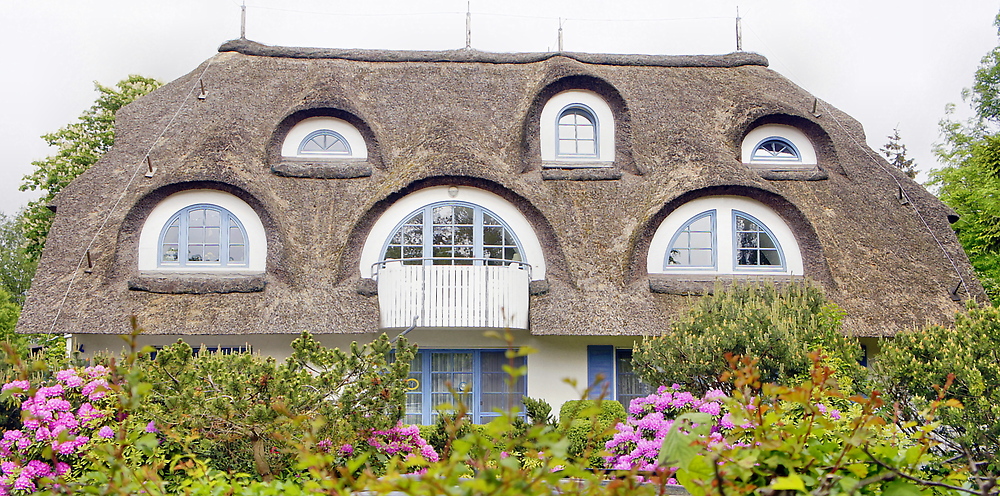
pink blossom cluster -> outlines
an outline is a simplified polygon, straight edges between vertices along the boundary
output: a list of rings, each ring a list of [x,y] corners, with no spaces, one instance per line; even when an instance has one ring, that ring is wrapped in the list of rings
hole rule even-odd
[[[419,429],[416,425],[404,425],[400,423],[389,430],[375,430],[367,440],[367,444],[376,450],[384,451],[389,456],[400,455],[405,461],[418,455],[430,462],[439,462],[439,454],[420,436]],[[340,448],[342,452],[349,445],[346,445]]]
[[[0,496],[34,492],[38,478],[60,476],[69,471],[72,462],[80,459],[78,455],[85,449],[92,438],[112,438],[116,433],[106,422],[114,421],[105,410],[95,404],[107,396],[109,371],[104,366],[94,366],[79,371],[72,369],[58,371],[53,384],[39,387],[31,394],[31,383],[25,379],[4,384],[0,390],[9,392],[10,396],[21,401],[22,429],[4,431],[0,441]],[[52,457],[44,458],[42,452],[51,447]]]
[[[615,434],[605,447],[611,454],[604,459],[608,467],[614,470],[634,470],[653,472],[661,469],[656,463],[660,448],[676,417],[686,412],[698,412],[710,414],[713,419],[713,426],[708,441],[709,445],[722,444],[726,442],[719,428],[734,428],[722,402],[727,396],[722,390],[710,390],[700,399],[675,384],[669,388],[662,386],[653,394],[632,400],[628,409],[628,418],[626,422],[617,424]],[[663,467],[669,476],[676,472],[676,467]],[[667,482],[677,482],[671,479]]]
[[[390,457],[398,456],[405,460],[409,460],[419,455],[428,462],[439,462],[439,456],[435,449],[420,436],[419,429],[416,425],[406,425],[399,423],[390,430],[372,430],[364,443],[360,443],[356,446],[348,443],[336,447],[337,454],[343,457],[350,457],[361,452],[373,451],[377,453],[384,453]],[[317,447],[326,452],[334,451],[333,441],[327,439],[317,443]]]

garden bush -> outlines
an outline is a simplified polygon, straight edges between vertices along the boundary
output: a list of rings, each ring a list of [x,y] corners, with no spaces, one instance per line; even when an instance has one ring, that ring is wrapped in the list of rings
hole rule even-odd
[[[569,443],[568,452],[571,458],[584,461],[589,468],[601,468],[604,464],[604,446],[611,439],[616,425],[624,421],[626,417],[625,410],[621,403],[609,400],[591,400],[573,400],[565,402],[560,409],[560,430],[565,436]]]
[[[938,415],[947,428],[936,430],[945,444],[942,448],[949,453],[962,457],[992,477],[1000,474],[1000,387],[1000,310],[991,306],[980,307],[972,303],[967,311],[957,314],[955,325],[947,327],[934,325],[897,334],[894,338],[883,342],[881,352],[873,366],[878,385],[897,406],[898,413],[907,421],[921,420],[921,411],[940,398],[940,387],[949,382],[948,397],[960,400],[962,409],[944,409]]]
[[[828,302],[819,288],[811,284],[788,284],[778,287],[770,283],[735,283],[727,286],[717,285],[713,294],[698,299],[687,313],[678,318],[664,335],[646,338],[638,344],[633,355],[633,367],[645,383],[656,386],[677,383],[692,393],[700,395],[710,390],[729,388],[719,378],[729,367],[724,358],[726,353],[754,357],[764,378],[769,381],[789,381],[798,376],[803,378],[810,370],[809,352],[821,347],[830,365],[836,370],[847,387],[864,377],[859,363],[861,349],[856,340],[844,336],[841,330],[842,312],[835,304]]]

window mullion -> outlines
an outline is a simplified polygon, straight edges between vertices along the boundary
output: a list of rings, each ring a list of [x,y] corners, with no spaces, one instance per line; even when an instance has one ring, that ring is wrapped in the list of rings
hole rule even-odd
[[[473,258],[485,258],[483,236],[484,238],[484,215],[482,207],[476,206],[474,209],[473,232]],[[484,260],[478,260],[473,263],[476,265],[484,265]]]
[[[480,350],[474,350],[471,352],[473,361],[472,380],[472,401],[473,423],[481,423],[482,413],[482,367]]]
[[[189,223],[188,221],[191,208],[189,207],[182,210],[179,214],[178,250],[178,262],[179,266],[187,266],[188,252],[188,233]]]
[[[423,265],[432,265],[434,262],[428,258],[433,257],[433,206],[430,205],[423,208],[422,243],[422,256],[424,259],[422,262]]]

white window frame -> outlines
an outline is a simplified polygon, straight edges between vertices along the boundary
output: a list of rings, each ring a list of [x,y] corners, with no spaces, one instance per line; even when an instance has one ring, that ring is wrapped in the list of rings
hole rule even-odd
[[[736,196],[708,196],[696,199],[682,205],[668,215],[654,233],[647,255],[647,272],[653,274],[720,274],[803,275],[803,261],[794,233],[777,213],[762,203],[749,198]],[[678,231],[694,218],[713,210],[715,211],[714,242],[717,251],[713,254],[716,263],[715,267],[666,266],[668,251]],[[735,217],[737,213],[745,215],[765,228],[778,246],[783,262],[782,266],[737,266],[738,244],[735,231]]]
[[[812,165],[817,164],[816,153],[809,138],[799,129],[792,126],[780,124],[765,124],[752,129],[744,138],[741,145],[741,161],[746,164],[764,164],[787,165],[791,164]],[[798,160],[793,160],[786,158],[779,158],[767,159],[754,157],[754,153],[759,146],[770,139],[780,139],[791,144],[798,153]]]
[[[363,278],[371,278],[373,265],[381,261],[385,251],[386,243],[394,233],[397,227],[414,212],[429,205],[440,203],[457,202],[476,205],[494,214],[511,230],[519,242],[522,250],[522,262],[531,265],[531,276],[533,280],[545,279],[546,264],[541,245],[529,221],[516,207],[502,197],[484,190],[467,186],[436,186],[419,190],[400,199],[388,208],[373,225],[366,239],[358,265],[359,275]]]
[[[367,159],[368,155],[367,146],[363,136],[353,125],[341,119],[327,116],[319,116],[304,119],[293,126],[284,139],[281,150],[281,156],[292,158],[297,157],[317,160],[358,159]],[[327,130],[335,133],[344,139],[351,153],[345,154],[300,153],[300,148],[305,139],[315,132]]]
[[[541,160],[547,162],[590,163],[611,162],[615,161],[615,121],[613,112],[605,100],[595,92],[584,90],[568,90],[556,94],[546,102],[541,113],[539,133]],[[583,109],[590,112],[594,118],[596,156],[569,155],[560,155],[558,147],[558,120],[565,112],[574,108]]]
[[[246,202],[231,194],[216,190],[204,189],[197,189],[179,192],[169,196],[155,206],[145,220],[139,237],[138,268],[140,272],[237,273],[263,273],[266,269],[267,241],[264,228],[256,212]],[[245,234],[246,254],[246,263],[234,266],[200,264],[176,265],[160,264],[161,234],[178,212],[195,205],[205,205],[214,206],[227,211],[235,217],[243,228]]]

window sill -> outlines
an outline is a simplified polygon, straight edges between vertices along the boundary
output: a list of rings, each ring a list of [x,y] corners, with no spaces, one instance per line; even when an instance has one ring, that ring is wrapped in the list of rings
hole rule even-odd
[[[805,281],[804,276],[781,274],[703,274],[648,274],[650,291],[654,293],[680,295],[704,295],[713,294],[716,284],[727,285],[734,282],[766,282],[778,285]]]
[[[266,274],[228,273],[185,273],[152,272],[141,273],[128,281],[129,290],[165,294],[198,294],[227,293],[247,293],[263,291],[266,285]]]
[[[356,283],[356,292],[361,295],[369,297],[378,295],[378,284],[376,280],[369,278],[359,278]],[[539,280],[534,280],[530,281],[528,290],[530,295],[535,296],[546,295],[549,291],[550,287],[546,278]]]
[[[810,181],[825,180],[829,177],[827,173],[816,165],[785,166],[774,164],[745,164],[752,170],[758,173],[763,179],[777,181],[785,180],[804,181]]]
[[[316,178],[321,179],[345,179],[365,177],[371,176],[373,168],[370,162],[364,159],[329,159],[325,160],[293,158],[283,158],[281,162],[272,166],[271,171],[276,175],[284,177]]]

